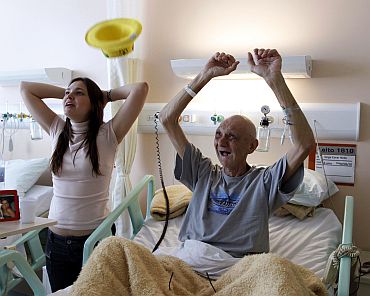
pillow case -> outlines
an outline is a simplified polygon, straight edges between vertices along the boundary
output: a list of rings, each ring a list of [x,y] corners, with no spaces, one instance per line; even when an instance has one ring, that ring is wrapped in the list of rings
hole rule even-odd
[[[31,159],[27,160],[19,159],[6,161],[5,166],[5,189],[13,190],[17,190],[19,196],[23,196],[37,181],[44,171],[48,168],[49,162],[49,158],[39,158],[35,159]]]
[[[180,184],[178,185],[174,185],[166,186],[166,190],[169,200],[170,214],[169,218],[171,219],[183,214],[186,210],[189,203],[192,197],[192,192],[184,185]],[[163,188],[157,190],[154,194],[151,206],[151,216],[155,219],[160,221],[165,220],[166,216],[166,203],[163,191]]]
[[[275,216],[284,217],[288,215],[292,215],[296,217],[301,220],[305,219],[307,217],[311,217],[314,215],[316,207],[310,207],[288,203],[277,209],[274,213]]]
[[[326,199],[338,192],[339,190],[333,181],[327,178],[327,181],[324,175],[316,171],[309,169],[304,168],[304,176],[302,184],[299,186],[292,199],[289,200],[289,203],[311,207],[316,207],[322,203]]]

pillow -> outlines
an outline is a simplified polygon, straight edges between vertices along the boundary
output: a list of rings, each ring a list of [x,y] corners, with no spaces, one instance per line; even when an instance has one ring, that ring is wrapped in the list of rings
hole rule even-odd
[[[274,213],[275,216],[283,217],[288,215],[292,215],[300,219],[301,220],[305,219],[307,217],[311,217],[314,215],[316,207],[309,207],[301,205],[297,205],[289,203],[277,209]]]
[[[338,192],[339,190],[333,181],[328,178],[325,178],[325,176],[319,172],[308,169],[304,169],[304,176],[302,184],[299,186],[292,199],[289,200],[289,203],[311,207],[315,207],[321,204],[324,200]]]
[[[169,200],[170,214],[169,218],[171,219],[183,214],[186,210],[189,203],[192,197],[192,193],[186,186],[181,184],[182,185],[174,185],[166,186],[166,190]],[[165,220],[166,216],[166,204],[163,190],[162,188],[157,190],[154,194],[151,206],[151,216],[155,219],[160,221]]]
[[[24,160],[22,159],[10,160],[5,163],[5,189],[13,190],[17,190],[19,196],[23,196],[37,181],[44,171],[48,168],[49,162],[49,158],[39,158],[37,159]]]

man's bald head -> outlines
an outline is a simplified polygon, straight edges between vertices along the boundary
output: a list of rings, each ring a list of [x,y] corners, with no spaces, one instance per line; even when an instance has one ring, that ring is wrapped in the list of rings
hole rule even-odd
[[[220,125],[221,126],[229,126],[235,129],[239,130],[255,139],[256,139],[256,128],[253,122],[248,118],[244,116],[240,115],[233,115],[224,120]]]

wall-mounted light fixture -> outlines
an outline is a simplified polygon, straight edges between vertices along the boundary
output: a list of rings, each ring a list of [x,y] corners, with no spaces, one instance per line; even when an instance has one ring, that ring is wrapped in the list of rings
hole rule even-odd
[[[311,56],[304,55],[302,56],[288,56],[282,57],[282,73],[285,78],[311,78],[312,66],[312,61]],[[192,79],[199,73],[206,63],[207,63],[208,59],[175,59],[171,61],[171,66],[174,73],[179,77],[187,79]],[[220,76],[215,79],[256,79],[260,77],[252,72],[246,58],[236,58],[240,63],[235,71],[230,74],[226,76]]]
[[[72,77],[72,71],[68,69],[64,68],[40,68],[38,69],[25,70],[11,71],[0,71],[0,86],[14,86],[18,84],[22,81],[43,82],[47,83],[63,85],[67,85],[70,81]]]

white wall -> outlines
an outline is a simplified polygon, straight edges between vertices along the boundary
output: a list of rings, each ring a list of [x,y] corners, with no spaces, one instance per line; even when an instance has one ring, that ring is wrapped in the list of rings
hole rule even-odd
[[[140,38],[144,45],[143,57],[144,67],[144,79],[149,82],[150,87],[148,100],[153,103],[169,101],[188,81],[175,76],[170,67],[170,59],[187,58],[207,58],[216,51],[227,51],[237,56],[246,57],[246,53],[256,47],[277,48],[282,55],[311,55],[313,59],[313,79],[290,79],[287,83],[298,102],[320,102],[331,103],[362,102],[360,139],[357,143],[355,186],[340,186],[340,191],[332,200],[339,218],[343,215],[344,198],[347,194],[355,196],[354,240],[359,247],[370,250],[370,236],[367,227],[369,223],[370,201],[368,191],[370,159],[370,62],[369,55],[370,41],[368,37],[370,1],[366,0],[310,0],[253,1],[249,0],[189,0],[185,1],[163,0],[140,0],[144,4],[143,33]],[[157,175],[156,164],[151,160],[155,158],[153,135],[140,135],[138,153],[133,169],[136,176],[150,173]],[[251,101],[258,101],[262,104],[269,94],[266,84],[259,90],[251,89],[250,83],[243,83],[238,92],[243,106],[248,106]],[[162,135],[162,158],[167,183],[173,182],[173,151],[167,137]],[[235,96],[234,90],[237,82],[230,83],[229,92],[219,92],[216,97],[214,86],[208,85],[203,94],[210,94],[210,108],[214,108],[216,102],[223,102],[225,107],[229,104],[230,98]],[[288,144],[284,147],[280,147],[276,140],[269,153],[256,153],[250,158],[251,163],[271,163],[286,151]],[[213,156],[212,137],[190,137],[190,140],[200,147],[206,155]],[[199,96],[194,100],[198,102]]]
[[[65,0],[61,1],[35,0],[27,1],[23,0],[1,1],[0,34],[2,38],[0,49],[0,71],[9,71],[21,69],[29,69],[47,67],[65,67],[74,71],[73,76],[86,76],[97,82],[103,89],[107,89],[107,80],[106,59],[100,51],[87,45],[84,40],[87,30],[96,23],[106,19],[107,9],[106,1],[96,0]],[[5,159],[43,157],[50,155],[50,139],[45,133],[42,141],[30,141],[30,136],[28,130],[20,130],[17,134],[13,136],[14,150],[11,154],[7,149],[9,137],[6,137],[5,154]],[[18,87],[0,87],[0,113],[6,112],[5,104],[8,103],[11,108],[17,107],[21,99]]]

